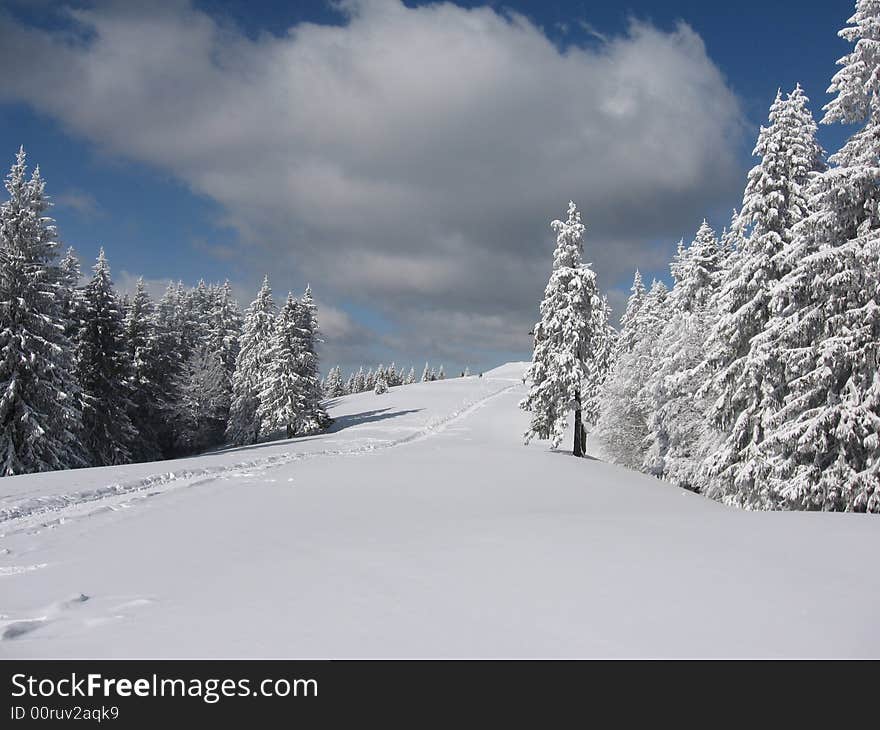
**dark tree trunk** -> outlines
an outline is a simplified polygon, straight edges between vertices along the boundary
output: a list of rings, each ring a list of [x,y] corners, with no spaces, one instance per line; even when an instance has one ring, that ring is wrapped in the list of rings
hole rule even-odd
[[[576,392],[574,435],[574,440],[573,455],[580,458],[584,455],[585,437],[582,421],[580,398],[580,392]]]

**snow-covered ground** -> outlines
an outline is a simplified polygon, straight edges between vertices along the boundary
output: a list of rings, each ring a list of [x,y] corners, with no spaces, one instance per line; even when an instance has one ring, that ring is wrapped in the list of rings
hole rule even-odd
[[[615,466],[548,451],[546,443],[521,444],[527,416],[518,410],[524,364],[510,364],[483,376],[394,388],[383,397],[368,393],[338,399],[329,409],[337,422],[330,433],[167,462],[1,479],[0,487],[0,657],[361,657],[880,656],[876,619],[880,603],[880,578],[871,559],[880,552],[880,521],[877,517],[839,514],[739,512]]]

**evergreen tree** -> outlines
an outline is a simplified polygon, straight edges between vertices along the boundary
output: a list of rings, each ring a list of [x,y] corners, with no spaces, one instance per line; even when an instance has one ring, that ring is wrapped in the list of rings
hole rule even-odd
[[[569,203],[567,222],[556,220],[550,225],[557,234],[557,244],[553,260],[553,270],[540,307],[542,318],[534,327],[535,345],[533,359],[526,376],[532,383],[529,393],[519,406],[532,413],[531,424],[525,435],[526,443],[532,438],[550,439],[554,448],[560,446],[569,413],[573,410],[575,414],[574,455],[584,456],[586,436],[581,414],[589,391],[594,391],[602,379],[608,332],[606,305],[599,296],[593,271],[582,259],[582,239],[584,228],[574,202]]]
[[[230,393],[225,384],[226,368],[218,354],[206,347],[193,352],[187,359],[178,377],[177,390],[179,397],[170,410],[178,424],[176,449],[180,453],[195,453],[220,443],[223,438],[229,406]]]
[[[388,384],[383,374],[376,378],[376,383],[374,389],[375,394],[378,395],[384,394],[388,392]]]
[[[358,370],[354,377],[353,385],[350,392],[363,392],[366,388],[366,376],[363,370],[362,365]]]
[[[82,324],[82,295],[78,287],[81,277],[80,264],[73,247],[68,247],[63,258],[60,263],[61,280],[63,285],[58,288],[58,299],[64,323],[64,334],[71,346],[75,347],[77,337]]]
[[[412,384],[416,382],[416,374],[413,366],[412,366],[406,379],[406,384]]]
[[[259,407],[262,376],[269,364],[268,354],[269,342],[274,330],[275,308],[268,276],[266,276],[257,297],[246,312],[232,385],[232,398],[226,435],[230,442],[236,444],[255,444],[261,432]]]
[[[26,155],[22,147],[6,180],[9,198],[0,209],[0,475],[10,475],[67,468],[85,464],[80,438],[81,424],[78,388],[70,355],[71,346],[65,334],[71,327],[62,303],[69,292],[69,280],[57,264],[55,223],[45,214],[49,205],[45,195],[45,185],[36,168],[30,179],[26,179]]]
[[[358,392],[356,384],[356,374],[353,372],[350,374],[345,387],[347,394],[352,394]]]
[[[856,45],[842,60],[829,90],[837,95],[825,108],[823,123],[859,124],[859,128],[830,160],[832,168],[818,175],[808,190],[810,214],[794,228],[794,241],[785,260],[789,270],[775,289],[770,307],[774,314],[762,337],[778,349],[787,384],[782,406],[769,417],[763,445],[771,466],[769,488],[761,504],[753,506],[879,512],[880,508],[880,379],[877,363],[880,346],[880,214],[880,6],[876,0],[859,0],[847,27],[839,34]]]
[[[319,359],[316,346],[320,343],[317,308],[314,303],[310,286],[308,286],[297,306],[297,326],[299,353],[299,363],[297,371],[299,378],[299,385],[302,395],[303,408],[296,423],[296,433],[300,435],[312,434],[326,427],[330,420],[322,404],[323,394],[319,379]]]
[[[261,433],[268,434],[284,427],[288,439],[295,435],[305,407],[305,394],[299,373],[301,354],[301,344],[299,327],[301,314],[297,300],[289,293],[286,301],[275,320],[266,355],[267,367],[263,377],[259,400],[258,414],[261,420]]]
[[[124,312],[123,329],[126,354],[130,376],[130,400],[129,417],[139,436],[132,446],[132,457],[138,461],[148,461],[162,458],[161,435],[166,423],[165,396],[162,383],[165,361],[162,345],[156,326],[155,307],[146,289],[143,279],[139,277],[135,292]]]
[[[706,378],[705,345],[713,319],[710,305],[718,286],[720,266],[725,256],[713,231],[704,220],[688,249],[681,244],[671,267],[675,283],[667,299],[667,320],[660,336],[657,348],[657,364],[644,388],[649,414],[647,446],[644,469],[683,488],[699,491],[704,487],[703,462],[706,450],[711,443],[706,416],[708,406],[699,393],[701,383]]]
[[[127,355],[122,313],[113,288],[109,265],[101,248],[91,279],[83,289],[84,321],[77,350],[77,372],[83,393],[83,415],[84,443],[94,465],[116,465],[130,462],[138,434],[128,415],[132,406],[129,396],[130,363]]]
[[[426,361],[425,367],[422,374],[421,382],[428,382],[432,379],[431,376],[431,370],[429,370],[429,365]]]
[[[228,279],[222,287],[215,288],[210,296],[209,309],[207,317],[207,348],[219,358],[223,366],[225,378],[231,391],[231,382],[239,349],[239,336],[243,325],[238,303],[233,296]]]
[[[796,227],[808,213],[807,188],[811,178],[823,168],[822,151],[815,138],[816,126],[806,104],[808,100],[799,85],[784,100],[779,92],[769,112],[769,126],[761,128],[754,153],[761,161],[750,171],[739,218],[730,225],[740,247],[723,274],[717,304],[719,314],[706,346],[709,361],[716,373],[711,381],[712,421],[725,437],[720,448],[713,450],[707,463],[710,486],[707,495],[755,504],[765,499],[767,464],[761,445],[769,416],[779,408],[784,394],[784,375],[775,341],[760,337],[771,317],[771,296],[780,279],[790,271],[789,255]]]
[[[640,272],[637,269],[625,311],[621,319],[621,329],[617,344],[614,366],[602,392],[601,408],[596,430],[598,439],[604,455],[614,462],[635,469],[640,469],[644,458],[643,443],[647,433],[647,420],[646,407],[641,395],[647,371],[636,366],[642,364],[642,353],[636,348],[647,336],[656,337],[659,332],[647,332],[643,309],[650,305]]]
[[[343,382],[341,372],[339,366],[334,366],[328,373],[326,382],[323,390],[326,397],[331,398],[339,397],[345,394],[345,386]]]

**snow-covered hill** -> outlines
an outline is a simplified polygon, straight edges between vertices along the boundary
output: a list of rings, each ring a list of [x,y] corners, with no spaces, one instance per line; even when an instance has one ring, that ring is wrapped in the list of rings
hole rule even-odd
[[[517,362],[476,377],[393,388],[387,395],[357,394],[330,403],[335,424],[330,433],[168,462],[1,479],[0,488],[0,656],[320,657],[401,656],[879,656],[880,644],[875,625],[880,598],[880,576],[869,566],[880,548],[880,519],[861,515],[739,512],[612,465],[549,451],[545,443],[521,444],[527,417],[518,410],[524,365]]]

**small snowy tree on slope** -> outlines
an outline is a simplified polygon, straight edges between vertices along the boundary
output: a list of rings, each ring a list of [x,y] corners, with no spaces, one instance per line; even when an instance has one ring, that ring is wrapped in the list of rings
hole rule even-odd
[[[374,394],[379,395],[384,394],[388,392],[388,386],[385,377],[381,376],[376,379],[376,384],[374,390]]]
[[[567,222],[555,220],[550,225],[557,234],[557,244],[553,260],[553,270],[540,307],[542,318],[535,326],[534,355],[526,377],[533,383],[527,396],[519,406],[532,414],[530,426],[525,435],[526,443],[533,438],[549,439],[556,449],[562,441],[568,414],[573,410],[575,414],[574,455],[580,456],[584,454],[585,436],[582,414],[586,393],[595,387],[601,368],[596,364],[597,358],[604,358],[607,350],[607,326],[605,305],[597,291],[594,272],[582,261],[582,239],[584,228],[574,202],[569,203]]]
[[[317,346],[320,341],[316,306],[314,303],[310,286],[307,287],[297,306],[297,329],[299,344],[299,363],[297,371],[299,376],[299,387],[302,393],[303,408],[296,423],[296,433],[304,435],[315,433],[327,426],[330,420],[322,404],[323,394],[320,384]]]
[[[275,307],[269,280],[267,275],[257,296],[246,313],[232,385],[232,398],[226,435],[229,441],[236,444],[247,444],[256,443],[261,431],[260,417],[258,413],[260,402],[260,389],[264,373],[268,365],[268,353],[269,341],[274,329]]]
[[[275,320],[274,328],[270,338],[266,356],[267,366],[262,382],[258,410],[263,434],[284,428],[289,439],[295,435],[300,416],[305,407],[304,394],[300,381],[299,369],[301,344],[298,328],[299,310],[296,300],[290,292],[285,303]]]
[[[80,440],[81,418],[77,385],[70,356],[71,344],[65,336],[65,329],[71,330],[59,302],[70,285],[56,263],[56,233],[52,220],[44,215],[48,205],[44,191],[44,183],[36,169],[30,180],[26,179],[26,156],[21,148],[6,182],[9,198],[0,209],[0,475],[11,475],[67,468],[85,464]]]
[[[328,373],[324,387],[324,392],[327,398],[333,398],[338,397],[345,394],[345,386],[342,380],[341,372],[338,366],[334,366]]]

